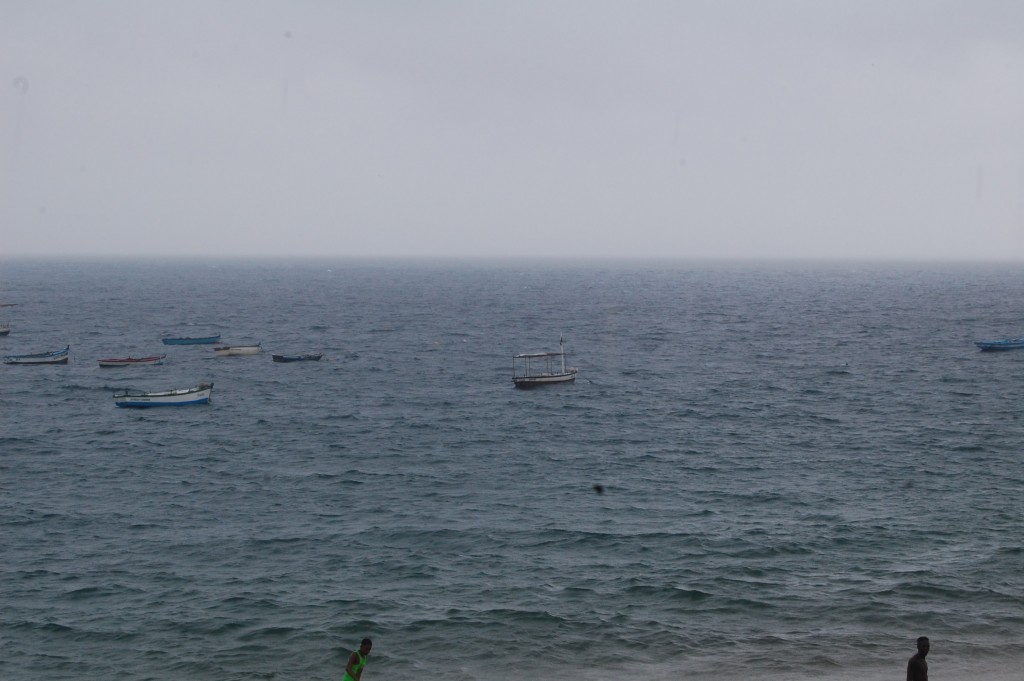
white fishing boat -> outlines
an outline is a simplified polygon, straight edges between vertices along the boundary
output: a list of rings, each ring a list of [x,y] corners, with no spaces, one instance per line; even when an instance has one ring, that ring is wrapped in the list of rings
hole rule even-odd
[[[527,353],[513,355],[513,375],[512,380],[516,388],[528,388],[551,384],[574,382],[578,371],[576,367],[565,367],[565,357],[564,342],[560,336],[559,351],[555,352]]]
[[[234,346],[224,345],[216,346],[212,349],[217,356],[253,355],[262,353],[261,343],[253,345],[238,345]]]
[[[10,323],[0,322],[0,336],[7,336],[11,330]]]
[[[62,349],[49,352],[21,355],[14,355],[6,356],[3,360],[5,364],[30,365],[49,364],[67,364],[69,356],[69,345]]]
[[[200,383],[196,387],[154,392],[149,392],[130,389],[113,394],[113,398],[116,406],[140,408],[164,406],[182,406],[209,403],[213,385],[212,383]]]

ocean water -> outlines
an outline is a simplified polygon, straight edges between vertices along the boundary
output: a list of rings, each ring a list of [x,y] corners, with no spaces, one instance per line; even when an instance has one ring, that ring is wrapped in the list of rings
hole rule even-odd
[[[0,266],[0,312],[14,331],[0,342],[3,356],[72,346],[68,366],[0,366],[0,677],[6,681],[339,679],[349,653],[365,635],[375,640],[364,681],[552,679],[901,679],[918,635],[932,638],[931,678],[1019,679],[1024,663],[1024,352],[980,353],[975,339],[1024,335],[1024,269],[1008,265],[330,261],[3,261]],[[577,383],[521,392],[510,385],[512,354],[556,349],[561,335],[579,373]],[[204,380],[215,382],[211,405],[128,411],[113,406],[114,390],[183,388]],[[218,359],[207,346],[162,346],[161,336],[214,334],[233,344],[263,341],[264,355]],[[97,357],[165,353],[164,366],[99,369]],[[274,364],[269,353],[325,352],[320,363]]]

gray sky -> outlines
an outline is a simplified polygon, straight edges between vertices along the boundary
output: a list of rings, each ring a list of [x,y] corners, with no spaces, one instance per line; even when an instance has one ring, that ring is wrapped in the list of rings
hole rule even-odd
[[[0,255],[612,256],[700,258],[835,258],[1024,259],[1024,3],[1017,0],[908,0],[506,1],[0,0]]]

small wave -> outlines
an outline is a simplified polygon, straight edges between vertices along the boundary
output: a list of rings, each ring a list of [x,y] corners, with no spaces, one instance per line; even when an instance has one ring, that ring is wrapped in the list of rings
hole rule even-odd
[[[815,554],[814,550],[805,544],[794,542],[784,544],[765,546],[758,546],[745,548],[733,551],[728,551],[724,552],[737,557],[747,559],[755,559],[772,558],[781,556],[804,555]]]
[[[625,588],[623,596],[638,598],[649,596],[665,601],[692,603],[702,602],[713,597],[711,593],[697,589],[688,589],[676,587],[669,587],[650,585],[639,585]]]
[[[161,528],[166,527],[166,525],[155,523],[144,523],[136,522],[128,525],[128,530],[141,531],[157,528]]]
[[[63,597],[75,600],[81,600],[110,594],[114,592],[106,587],[93,586],[89,586],[71,590],[65,593]]]
[[[960,445],[952,448],[952,451],[961,452],[969,452],[973,453],[982,452],[988,451],[986,447],[981,446],[977,445]]]
[[[211,621],[195,620],[182,621],[175,623],[177,629],[184,633],[215,637],[233,633],[248,626],[245,622],[221,617]]]
[[[280,638],[286,638],[294,634],[301,633],[301,630],[290,627],[270,626],[250,631],[239,636],[238,639],[242,641],[248,641],[271,638],[271,639]]]

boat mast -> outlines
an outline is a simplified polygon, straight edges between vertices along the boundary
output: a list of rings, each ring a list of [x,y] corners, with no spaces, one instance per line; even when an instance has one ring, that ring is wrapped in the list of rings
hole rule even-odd
[[[566,371],[565,366],[565,358],[563,338],[560,334],[560,343],[561,365],[561,373],[565,374]]]

